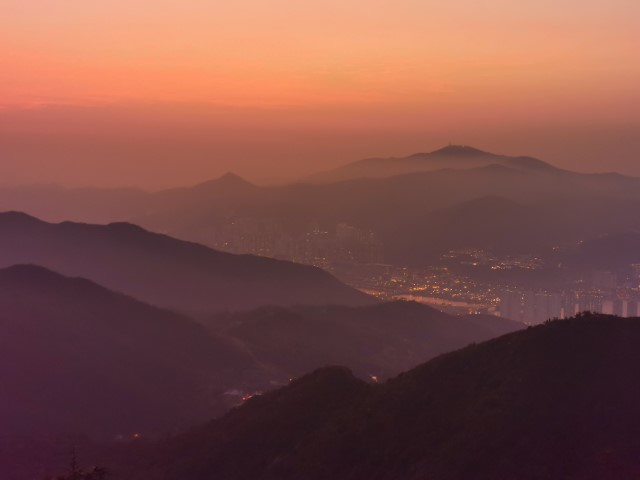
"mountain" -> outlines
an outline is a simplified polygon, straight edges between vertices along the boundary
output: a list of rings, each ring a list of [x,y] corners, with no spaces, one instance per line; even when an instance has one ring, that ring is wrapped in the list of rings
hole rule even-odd
[[[180,429],[222,412],[227,408],[224,393],[226,388],[242,386],[243,376],[258,369],[253,361],[243,352],[186,317],[142,303],[130,297],[110,291],[88,280],[63,276],[38,266],[18,265],[0,270],[0,420],[3,435],[35,435],[81,433],[109,438],[119,434],[128,436],[135,432],[154,434]]]
[[[372,178],[387,177],[411,173],[431,171],[447,168],[464,169],[481,167],[494,164],[508,166],[524,170],[552,170],[556,168],[540,160],[530,157],[512,157],[486,152],[470,146],[460,145],[450,145],[429,153],[417,153],[406,157],[376,158],[363,159],[331,170],[313,175],[307,179],[313,183],[328,183],[363,178]]]
[[[639,477],[640,469],[640,386],[635,378],[640,362],[640,320],[600,316],[583,316],[534,327],[441,356],[383,384],[373,385],[360,380],[343,367],[329,367],[314,372],[277,391],[255,397],[223,417],[195,430],[144,450],[134,450],[128,464],[131,478],[147,480],[207,479],[248,480],[302,478],[309,480],[376,479],[431,479],[446,480],[507,478],[517,480],[568,479],[601,480]],[[120,472],[127,473],[127,467],[120,465]]]
[[[633,264],[640,264],[640,231],[626,231],[621,233],[605,235],[582,242],[575,248],[559,254],[557,260],[563,263],[564,267],[579,269],[594,270],[594,269],[624,272]]]
[[[640,221],[627,213],[640,206],[640,179],[602,174],[584,174],[543,167],[523,158],[517,161],[528,165],[527,170],[514,165],[514,158],[501,164],[491,164],[473,168],[451,168],[386,177],[351,180],[327,184],[300,184],[277,187],[257,187],[241,198],[229,196],[225,202],[201,202],[197,208],[171,212],[161,209],[138,220],[154,231],[166,231],[181,238],[221,244],[228,240],[237,249],[239,236],[258,234],[263,238],[299,238],[305,234],[309,222],[315,222],[331,234],[339,223],[347,223],[365,231],[371,231],[384,246],[385,262],[401,265],[422,265],[431,263],[455,245],[483,249],[496,249],[500,253],[526,253],[640,227]],[[494,212],[495,202],[487,202],[487,198],[500,199],[504,205]]]
[[[390,176],[359,177],[335,182],[301,183],[277,186],[257,186],[232,174],[193,187],[138,194],[132,191],[126,202],[121,192],[113,192],[113,209],[108,211],[107,192],[97,190],[95,202],[88,191],[68,191],[62,203],[60,194],[23,196],[21,201],[11,201],[0,189],[0,208],[17,208],[24,204],[30,213],[41,212],[48,218],[63,218],[96,222],[129,221],[153,231],[224,250],[255,253],[287,259],[299,259],[308,249],[307,235],[311,223],[330,235],[335,234],[338,224],[345,223],[372,234],[384,248],[384,263],[417,266],[431,264],[454,245],[482,249],[494,249],[499,253],[529,253],[610,234],[616,234],[640,228],[640,219],[628,213],[640,208],[640,179],[611,173],[586,174],[559,169],[532,157],[507,157],[464,147],[452,147],[433,152],[406,157],[409,165],[425,165],[429,167]],[[379,163],[386,165],[394,160],[382,159]],[[498,198],[503,204],[494,212]]]
[[[175,432],[222,414],[251,392],[267,390],[314,369],[339,362],[350,366],[363,379],[375,374],[381,381],[440,353],[518,329],[523,326],[497,317],[480,316],[452,317],[425,306],[406,301],[365,307],[265,307],[249,312],[221,313],[207,320],[207,327],[182,315],[154,307],[81,278],[66,277],[39,266],[17,265],[0,270],[0,425],[0,478],[11,480],[45,478],[47,473],[62,471],[67,465],[72,447],[82,460],[104,459],[104,453],[140,434],[143,442],[166,432]]]
[[[278,378],[297,377],[324,365],[347,365],[358,377],[368,379],[374,374],[380,380],[397,374],[443,353],[523,328],[522,324],[489,315],[450,316],[425,305],[412,302],[393,302],[367,307],[299,307],[288,309],[277,307],[266,307],[254,311],[222,314],[210,319],[207,323],[217,335],[228,339],[250,354],[257,363]]]
[[[188,187],[171,188],[154,192],[149,192],[134,188],[66,188],[54,185],[14,186],[5,186],[0,189],[0,211],[22,211],[51,222],[60,222],[68,220],[86,223],[105,223],[122,221],[154,214],[160,211],[169,212],[195,209],[211,203],[223,202],[232,198],[237,199],[251,196],[252,191],[257,191],[261,189],[233,173],[229,172],[221,177]]]
[[[320,367],[340,362],[349,365],[363,379],[375,375],[382,380],[446,351],[523,327],[501,318],[484,316],[452,317],[416,303],[398,302],[367,307],[263,307],[254,311],[219,314],[207,320],[207,326],[175,313],[145,304],[123,294],[115,293],[85,279],[66,277],[35,265],[17,265],[0,270],[0,403],[0,478],[11,480],[44,479],[47,472],[63,471],[73,447],[83,461],[103,458],[104,452],[128,440],[139,433],[145,441],[165,432],[175,432],[222,414],[248,394],[272,388]]]
[[[596,239],[604,232],[611,232],[616,236],[623,234],[630,227],[640,224],[629,218],[628,207],[621,202],[604,201],[600,198],[581,197],[577,194],[561,201],[550,200],[533,203],[515,201],[505,197],[490,195],[459,203],[453,206],[435,210],[417,217],[415,222],[402,225],[403,236],[394,242],[394,257],[398,262],[411,263],[427,263],[436,261],[438,253],[449,250],[468,248],[478,248],[500,253],[515,253],[540,252],[558,245],[570,245],[583,239]]]
[[[160,209],[139,219],[140,223],[156,231],[166,231],[180,238],[196,240],[203,243],[222,244],[228,239],[237,249],[239,240],[224,232],[245,228],[248,235],[262,231],[265,239],[277,231],[281,239],[302,237],[310,222],[317,222],[324,231],[335,232],[337,223],[345,223],[373,233],[384,246],[385,262],[400,265],[421,265],[433,263],[443,253],[457,246],[466,248],[493,249],[498,253],[528,253],[596,237],[640,228],[640,221],[628,212],[640,207],[640,179],[607,174],[587,174],[563,171],[523,157],[471,168],[450,168],[379,178],[357,179],[325,184],[299,184],[276,187],[256,187],[248,194],[227,197],[225,202],[202,202],[196,207],[173,212]]]
[[[95,225],[66,222],[57,224],[47,223],[21,213],[10,212],[0,214],[0,267],[16,264],[37,264],[65,274],[90,279],[108,288],[126,293],[146,302],[187,312],[208,313],[228,309],[249,309],[264,305],[323,304],[361,305],[375,302],[372,298],[346,286],[330,275],[317,268],[248,255],[233,255],[147,231],[132,224],[122,223]]]

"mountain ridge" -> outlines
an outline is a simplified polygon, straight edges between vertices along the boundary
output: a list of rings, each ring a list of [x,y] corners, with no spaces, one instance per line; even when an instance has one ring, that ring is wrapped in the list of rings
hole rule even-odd
[[[526,171],[547,170],[559,170],[553,166],[541,160],[532,157],[514,156],[509,156],[488,152],[471,146],[461,145],[449,145],[427,153],[420,152],[401,157],[363,159],[343,165],[331,170],[312,175],[307,179],[313,183],[323,183],[348,180],[359,178],[375,178],[431,171],[446,168],[474,168],[494,164],[502,165]]]
[[[187,427],[225,410],[223,388],[240,379],[244,370],[257,369],[249,357],[189,318],[139,301],[132,297],[109,290],[87,279],[66,276],[37,265],[14,265],[0,270],[0,324],[2,328],[0,339],[0,366],[3,435],[36,433],[37,435],[79,433],[109,438],[118,434],[127,435],[137,432],[156,434]]]
[[[71,222],[47,223],[24,214],[0,214],[0,267],[20,263],[38,264],[67,275],[83,277],[110,288],[128,293],[139,299],[164,307],[195,313],[210,313],[226,309],[246,309],[269,304],[292,305],[298,303],[329,303],[364,304],[374,302],[372,298],[341,283],[329,274],[317,268],[268,258],[248,255],[235,255],[214,250],[205,246],[150,232],[136,225],[123,222],[100,225]]]
[[[38,194],[17,198],[0,189],[0,206],[13,209],[18,205],[24,205],[28,212],[46,212],[47,216],[58,216],[63,212],[76,219],[127,220],[147,229],[220,249],[241,252],[256,252],[275,257],[299,259],[299,252],[292,253],[292,242],[298,249],[311,221],[331,234],[341,222],[372,233],[384,247],[385,263],[420,267],[431,264],[448,251],[447,245],[465,243],[471,248],[486,249],[498,245],[498,254],[540,252],[555,246],[565,246],[604,234],[640,227],[639,220],[622,212],[640,206],[640,178],[608,174],[571,172],[548,165],[530,157],[506,157],[490,154],[475,156],[469,165],[452,160],[455,156],[440,156],[432,170],[415,172],[414,163],[434,163],[420,158],[411,160],[408,171],[394,172],[394,176],[360,177],[327,183],[299,183],[270,187],[255,185],[244,188],[225,188],[214,184],[202,189],[189,188],[146,194],[130,202],[117,195],[109,202],[104,193],[72,193],[46,196]],[[496,195],[521,204],[531,215],[526,236],[517,228],[508,228],[514,217],[492,216],[489,210],[479,213],[499,228],[494,232],[480,224],[473,233],[461,231],[455,217],[431,229],[425,224],[440,212],[455,214],[456,206],[488,195]],[[390,159],[369,160],[387,165]]]
[[[373,385],[358,380],[346,369],[335,367],[321,369],[283,388],[252,399],[224,417],[151,449],[151,455],[132,470],[145,473],[145,480],[159,480],[224,478],[230,480],[273,480],[277,478],[304,478],[310,480],[348,480],[373,477],[378,480],[435,478],[441,480],[510,478],[520,480],[559,478],[594,480],[632,478],[640,471],[640,439],[636,436],[640,423],[640,387],[634,379],[640,356],[636,346],[640,338],[640,320],[591,315],[550,322],[437,357],[433,360],[381,384]]]
[[[220,314],[204,322],[216,333],[240,345],[263,365],[268,365],[282,378],[298,377],[322,365],[346,365],[361,378],[369,380],[372,375],[380,380],[388,378],[447,351],[523,328],[524,325],[502,318],[486,315],[450,316],[428,306],[413,302],[395,301],[370,306],[354,307],[265,307],[249,312]]]

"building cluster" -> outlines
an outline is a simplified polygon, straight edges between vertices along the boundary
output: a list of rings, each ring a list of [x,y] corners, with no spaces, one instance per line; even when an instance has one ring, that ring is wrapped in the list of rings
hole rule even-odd
[[[553,318],[561,318],[573,316],[577,313],[585,311],[617,315],[623,317],[633,317],[640,316],[640,299],[637,295],[633,296],[608,293],[572,291],[564,292],[541,292],[510,290],[506,290],[500,293],[499,311],[501,316],[530,324],[537,324]]]
[[[455,314],[484,313],[493,313],[497,304],[497,291],[493,285],[481,282],[468,276],[455,273],[448,268],[440,265],[417,268],[381,264],[359,265],[332,265],[327,269],[342,281],[352,286],[384,300],[404,299],[411,300],[430,305],[440,310]]]
[[[587,277],[558,291],[538,290],[488,280],[487,275],[475,273],[499,270],[539,270],[545,268],[544,261],[538,256],[531,254],[501,255],[477,249],[464,249],[452,250],[443,255],[438,264],[422,268],[414,268],[384,264],[383,245],[373,232],[343,222],[328,228],[321,228],[318,223],[312,222],[295,234],[287,230],[277,221],[266,219],[238,218],[216,229],[212,243],[216,248],[234,253],[248,253],[318,266],[330,272],[347,284],[385,300],[404,299],[419,301],[451,313],[489,313],[529,324],[537,324],[553,318],[565,318],[586,311],[617,315],[625,317],[640,316],[640,264],[630,266],[631,277],[620,281],[615,273],[607,271],[593,271]]]
[[[640,316],[640,268],[632,268],[632,277],[620,283],[616,274],[608,271],[593,271],[588,281],[579,282],[579,286],[559,292],[525,290],[514,288],[507,288],[500,292],[498,309],[501,316],[511,319],[531,324],[541,323],[549,319],[569,317],[584,311],[615,315],[623,317],[633,317]]]
[[[383,264],[383,245],[373,232],[355,227],[346,223],[339,223],[330,229],[322,229],[317,222],[310,223],[304,232],[293,233],[285,228],[279,221],[268,219],[238,218],[218,227],[209,242],[215,248],[233,253],[252,254],[319,266],[326,268],[333,264]]]
[[[428,304],[443,311],[462,314],[477,313],[494,314],[529,324],[537,324],[553,318],[562,318],[572,316],[579,312],[587,311],[618,315],[623,317],[640,316],[640,268],[632,269],[631,277],[620,277],[615,273],[604,271],[594,271],[556,291],[532,289],[521,284],[510,284],[504,281],[494,282],[472,273],[463,274],[460,269],[452,268],[440,264],[422,268],[413,268],[382,264],[360,265],[331,265],[328,270],[348,284],[386,300],[399,299],[413,300]],[[542,266],[535,256],[505,257],[482,257],[474,251],[465,251],[463,259],[472,256],[471,262],[483,262],[484,268],[517,263],[519,268],[538,269]]]
[[[461,249],[451,250],[441,256],[444,263],[454,263],[459,265],[488,267],[492,270],[508,270],[512,269],[537,270],[544,267],[544,263],[541,258],[533,254],[500,255],[480,249],[466,248],[468,249]]]

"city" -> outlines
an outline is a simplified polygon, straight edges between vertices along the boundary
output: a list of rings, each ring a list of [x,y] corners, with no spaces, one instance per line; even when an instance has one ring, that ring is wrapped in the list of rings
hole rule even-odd
[[[537,324],[553,318],[562,318],[586,311],[629,317],[638,315],[640,304],[640,264],[629,265],[629,275],[622,277],[610,271],[592,270],[580,276],[565,278],[553,288],[533,288],[521,279],[514,281],[512,275],[500,275],[507,272],[523,273],[548,271],[548,263],[542,255],[527,254],[509,255],[497,255],[485,250],[471,249],[452,250],[442,255],[438,263],[420,268],[385,263],[384,245],[374,232],[356,227],[345,222],[338,223],[331,228],[321,228],[318,222],[310,222],[304,232],[292,233],[276,220],[245,218],[238,218],[214,229],[210,243],[214,248],[240,254],[253,254],[317,266],[330,272],[347,284],[383,300],[405,299],[424,303],[448,313],[461,314],[490,314],[529,324]]]

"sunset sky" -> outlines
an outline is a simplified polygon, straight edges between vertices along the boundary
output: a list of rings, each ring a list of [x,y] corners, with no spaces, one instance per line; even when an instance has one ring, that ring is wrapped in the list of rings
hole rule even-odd
[[[435,149],[449,142],[469,144],[499,153],[534,155],[566,168],[584,171],[619,171],[640,176],[640,2],[636,0],[441,1],[421,0],[244,0],[224,1],[168,0],[86,1],[0,0],[0,182],[5,183],[58,183],[68,185],[138,185],[149,188],[196,183],[232,170],[256,181],[283,181],[363,157],[401,155]]]

